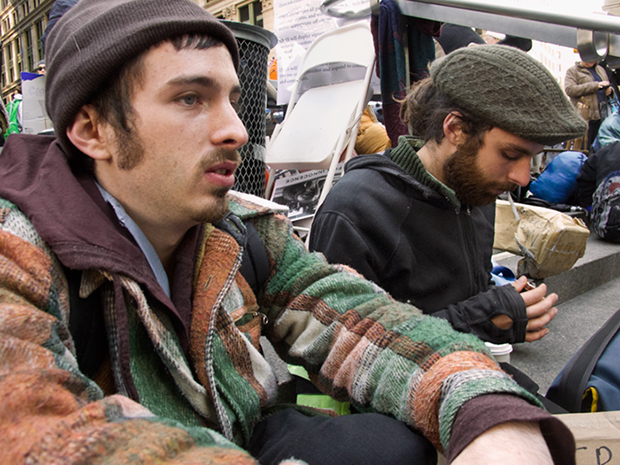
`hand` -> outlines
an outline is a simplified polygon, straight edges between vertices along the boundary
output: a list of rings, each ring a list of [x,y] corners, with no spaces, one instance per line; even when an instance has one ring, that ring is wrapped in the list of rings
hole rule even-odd
[[[611,86],[610,85],[610,82],[608,81],[600,81],[598,84],[599,89],[600,89]]]
[[[522,275],[519,279],[511,283],[519,293],[520,292],[526,306],[528,321],[526,332],[526,342],[532,342],[540,339],[550,332],[545,326],[557,315],[557,310],[554,306],[558,299],[557,294],[553,293],[545,297],[547,288],[545,284],[542,284],[538,287],[528,291],[522,292],[527,283],[527,278]],[[501,314],[493,318],[492,322],[501,329],[508,329],[512,324],[512,320],[506,315]]]
[[[514,465],[553,465],[551,454],[536,422],[513,422],[499,425],[485,432],[473,441],[452,461],[452,465],[468,465],[491,464]]]

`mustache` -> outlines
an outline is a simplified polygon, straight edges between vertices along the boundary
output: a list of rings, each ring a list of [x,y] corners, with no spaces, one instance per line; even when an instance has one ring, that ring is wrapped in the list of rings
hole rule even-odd
[[[234,149],[220,148],[216,148],[209,153],[208,156],[202,159],[200,164],[202,169],[205,170],[211,166],[215,164],[227,162],[235,162],[239,164],[243,161],[238,151]]]
[[[509,183],[505,184],[498,184],[492,187],[495,189],[500,190],[501,190],[505,192],[511,192],[515,190],[518,186],[517,184]]]

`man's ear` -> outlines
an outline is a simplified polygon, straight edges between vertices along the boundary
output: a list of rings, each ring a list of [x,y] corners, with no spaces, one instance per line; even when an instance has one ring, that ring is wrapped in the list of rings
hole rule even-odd
[[[464,141],[465,135],[462,128],[462,116],[457,112],[451,112],[445,117],[443,124],[443,129],[446,140],[452,145],[456,147]]]
[[[109,125],[103,122],[99,116],[97,111],[90,105],[84,105],[75,117],[73,123],[67,128],[66,133],[68,138],[76,148],[85,154],[96,160],[103,160],[111,158],[110,147],[110,141],[108,137],[110,130]]]

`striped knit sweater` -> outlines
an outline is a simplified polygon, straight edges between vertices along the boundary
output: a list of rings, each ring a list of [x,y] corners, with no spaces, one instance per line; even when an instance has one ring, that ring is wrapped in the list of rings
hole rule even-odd
[[[126,276],[99,269],[83,272],[80,297],[101,292],[110,354],[108,371],[89,379],[78,368],[72,337],[68,330],[71,313],[67,283],[57,258],[23,213],[8,201],[0,200],[0,441],[4,463],[91,463],[104,458],[111,464],[152,460],[161,463],[255,463],[242,449],[263,409],[275,402],[277,387],[275,375],[258,348],[258,335],[266,335],[286,361],[304,365],[315,383],[330,396],[391,415],[422,431],[441,451],[448,447],[456,414],[465,401],[487,393],[511,393],[535,404],[535,400],[498,368],[482,342],[473,336],[454,332],[446,321],[422,315],[413,307],[393,301],[385,292],[345,267],[328,265],[320,255],[308,253],[284,216],[260,200],[234,194],[229,197],[233,215],[230,232],[207,224],[201,239],[195,272],[189,348],[187,359],[168,317],[152,299],[147,299],[141,285]],[[266,247],[271,272],[258,301],[238,271],[243,248],[235,238],[236,218],[251,218]],[[128,347],[130,367],[123,367],[118,330],[120,320],[125,320],[130,334]],[[126,397],[131,389],[137,390],[140,404]],[[131,372],[130,384],[124,370]]]

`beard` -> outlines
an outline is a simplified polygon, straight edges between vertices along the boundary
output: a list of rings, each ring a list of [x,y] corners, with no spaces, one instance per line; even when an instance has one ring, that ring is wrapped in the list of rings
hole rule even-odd
[[[510,183],[500,183],[486,177],[478,165],[478,151],[481,145],[474,137],[470,137],[465,143],[458,146],[456,150],[445,162],[443,166],[443,172],[446,185],[454,190],[460,201],[464,204],[472,206],[482,206],[494,203],[498,195],[496,191],[511,191],[516,188],[516,184]]]
[[[211,197],[209,204],[200,212],[196,213],[193,219],[198,222],[203,223],[213,223],[223,219],[229,210],[229,206],[227,196],[229,189],[228,187],[213,187],[210,193]],[[201,176],[211,166],[228,161],[232,161],[240,164],[242,160],[238,151],[224,148],[216,148],[209,153],[208,156],[202,159],[199,166],[199,172]]]

